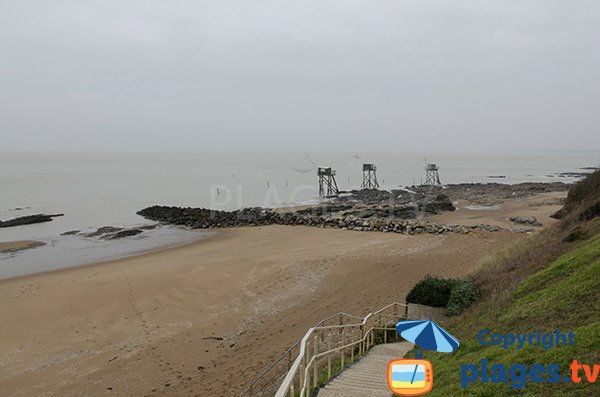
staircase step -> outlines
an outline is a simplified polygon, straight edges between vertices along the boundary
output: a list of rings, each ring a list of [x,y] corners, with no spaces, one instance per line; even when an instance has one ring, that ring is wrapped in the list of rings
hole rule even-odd
[[[390,397],[391,393],[387,385],[386,373],[388,362],[393,359],[402,358],[414,345],[404,342],[379,345],[373,347],[370,352],[344,371],[337,377],[332,380],[319,391],[318,397]]]

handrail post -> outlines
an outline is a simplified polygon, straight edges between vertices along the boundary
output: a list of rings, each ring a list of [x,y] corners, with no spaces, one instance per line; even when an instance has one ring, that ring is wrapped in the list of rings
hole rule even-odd
[[[304,380],[304,359],[303,359],[300,361],[300,365],[298,366],[299,376],[299,384],[298,386],[300,391],[301,391],[303,386]]]
[[[303,385],[304,392],[303,396],[307,396],[306,397],[310,396],[310,383],[311,381],[310,376],[310,371],[311,370],[307,369],[306,374],[305,386]]]
[[[331,364],[332,366],[331,358],[332,340],[331,331],[329,331],[328,336],[328,352],[329,350],[328,357],[328,379],[332,378],[331,377]]]
[[[360,337],[359,350],[359,354],[361,357],[363,353],[364,341],[364,327],[361,323],[360,328]]]
[[[317,334],[315,334],[314,341],[314,345],[313,366],[313,387],[315,388],[317,387],[318,365],[317,359],[316,357],[318,353],[318,338]]]
[[[354,352],[355,346],[356,345],[352,344],[351,348],[350,346],[351,352],[351,363],[355,362],[354,361]],[[353,343],[354,343],[353,334],[354,336],[354,331],[352,331],[351,343]]]
[[[307,346],[305,353],[304,358],[304,365],[305,379],[303,383],[302,388],[305,392],[304,396],[308,396],[309,395],[308,391],[310,387],[310,371],[308,366],[309,362],[308,358],[310,351]],[[307,339],[307,344],[308,346],[308,341]]]
[[[366,340],[366,324],[361,331],[362,342],[361,347],[362,345],[362,355],[365,355],[367,351]]]
[[[345,336],[344,330],[345,329],[341,328],[341,370],[343,370],[344,366],[344,350],[343,345],[344,347],[344,334]]]

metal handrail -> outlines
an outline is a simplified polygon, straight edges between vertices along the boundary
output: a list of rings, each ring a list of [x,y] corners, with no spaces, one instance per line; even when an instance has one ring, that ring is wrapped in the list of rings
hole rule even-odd
[[[254,396],[273,395],[270,391],[279,384],[276,396],[286,396],[291,390],[291,396],[295,397],[294,383],[298,383],[301,397],[306,397],[307,388],[316,387],[319,365],[318,360],[328,355],[327,364],[327,380],[331,377],[332,356],[340,357],[343,367],[345,354],[350,350],[350,360],[353,361],[358,344],[358,356],[366,353],[374,343],[374,330],[391,330],[389,324],[407,316],[408,304],[394,302],[374,312],[361,317],[343,312],[336,313],[322,320],[313,327],[309,329],[302,339],[293,345],[255,378],[244,390],[242,395],[250,397]],[[327,334],[329,346],[324,352],[318,349],[324,347],[323,342]],[[286,358],[291,361],[284,367],[280,363]],[[298,348],[297,355],[292,364],[291,360],[293,353]],[[311,368],[313,370],[312,387],[309,382]],[[339,320],[339,324],[326,324],[332,320]],[[379,321],[379,324],[374,324],[367,328],[367,323]],[[360,322],[343,323],[349,320],[360,320]],[[393,313],[385,313],[391,308],[395,308]],[[387,334],[384,334],[384,343],[387,343]],[[332,348],[331,343],[340,344]],[[319,335],[322,342],[318,343]],[[345,339],[350,336],[350,340]]]
[[[292,381],[300,365],[301,361],[304,356],[306,348],[306,342],[313,332],[315,328],[310,328],[301,341],[300,351],[292,367],[288,372],[276,394],[276,396],[279,396],[282,389],[284,385],[288,385],[288,387],[284,389],[286,394],[289,387],[289,385]],[[282,394],[283,397],[285,394]]]
[[[247,396],[257,383],[261,380],[272,370],[298,346],[302,340],[300,339],[295,343],[272,363],[270,366],[263,371],[250,382],[243,391],[242,396]],[[362,321],[364,317],[355,316],[355,315],[343,312],[340,312],[325,318],[317,323],[313,328],[332,327],[343,327],[343,325],[335,325],[327,326],[321,325],[332,319],[337,319],[345,317],[351,318]],[[278,374],[275,374],[264,383],[268,383]]]
[[[378,315],[380,322],[382,319],[381,314],[388,309],[393,307],[397,309],[399,306],[407,308],[406,304],[395,302],[373,313],[370,313],[362,319],[360,324],[356,323],[337,326],[316,327],[310,328],[300,342],[300,350],[296,359],[284,379],[274,397],[286,397],[291,390],[293,396],[294,389],[293,382],[302,364],[303,358],[305,362],[303,374],[301,371],[300,392],[300,397],[305,397],[309,383],[311,366],[313,370],[313,383],[316,384],[317,369],[316,359],[335,352],[342,351],[342,361],[343,363],[344,350],[362,343],[366,344],[364,352],[361,348],[362,355],[370,348],[373,337],[374,326],[372,326],[364,333],[364,329],[368,321]],[[345,328],[356,327],[360,327],[362,337],[347,344],[344,344],[343,337],[340,346],[320,353],[316,352],[317,348],[314,345],[315,353],[309,360],[307,356],[307,346],[314,331],[323,330],[340,329],[341,333]],[[382,317],[385,318],[391,316],[389,314]],[[394,320],[398,320],[398,316],[396,315]],[[406,319],[406,310],[403,315]],[[352,350],[352,358],[354,354],[354,350]],[[327,319],[335,318],[332,316]],[[394,314],[398,314],[395,310]]]
[[[251,391],[256,384],[260,381],[281,362],[284,358],[288,357],[291,352],[300,344],[302,340],[297,340],[291,347],[272,363],[269,367],[264,370],[256,377],[253,380],[243,391],[242,396],[247,396]],[[365,318],[343,312],[339,312],[323,319],[316,324],[314,328],[324,329],[325,327],[338,328],[345,327],[342,324],[338,325],[325,326],[321,324],[323,324],[330,320],[335,319],[346,317],[363,321]],[[264,383],[268,383],[278,374],[275,374]]]

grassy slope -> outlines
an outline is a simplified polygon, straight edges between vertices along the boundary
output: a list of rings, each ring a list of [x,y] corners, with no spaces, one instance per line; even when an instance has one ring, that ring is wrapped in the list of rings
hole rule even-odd
[[[559,212],[563,222],[527,242],[497,256],[473,278],[483,291],[483,300],[460,316],[449,319],[443,325],[461,341],[460,349],[451,354],[426,352],[424,358],[432,361],[434,369],[434,388],[430,396],[600,396],[600,377],[597,384],[581,383],[533,383],[529,380],[524,389],[514,389],[505,384],[484,383],[479,380],[465,389],[460,388],[460,373],[462,364],[479,364],[481,359],[487,359],[490,366],[497,363],[504,364],[507,368],[514,364],[560,365],[562,376],[570,374],[569,366],[573,359],[589,364],[600,364],[600,172],[595,172],[570,190],[565,207]],[[563,333],[575,332],[575,345],[558,347],[547,350],[537,346],[527,346],[523,349],[481,346],[477,341],[477,333],[483,329],[489,329],[496,333],[508,333],[553,332],[558,327]]]
[[[482,304],[460,317],[449,321],[446,325],[461,342],[461,346],[456,353],[448,355],[427,352],[425,358],[431,360],[434,366],[435,386],[431,396],[473,396],[548,395],[565,396],[600,395],[600,384],[571,384],[528,383],[525,389],[517,390],[505,385],[477,382],[472,384],[465,390],[460,388],[460,365],[465,364],[478,364],[482,358],[487,358],[490,364],[499,363],[509,366],[516,363],[530,365],[536,363],[547,365],[556,363],[560,365],[562,374],[568,373],[568,366],[574,358],[587,364],[600,363],[600,234],[579,245],[553,262],[546,268],[522,281],[511,294],[506,305],[499,310],[493,310],[493,304]],[[534,332],[539,329],[544,332],[551,332],[558,327],[565,333],[572,330],[575,334],[575,345],[546,350],[536,346],[518,350],[514,347],[506,351],[501,347],[483,347],[477,341],[477,333],[482,329],[489,329],[499,333]]]

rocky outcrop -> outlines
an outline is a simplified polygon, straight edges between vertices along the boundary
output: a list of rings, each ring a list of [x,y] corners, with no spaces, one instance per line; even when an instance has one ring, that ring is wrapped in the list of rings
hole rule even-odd
[[[81,232],[79,231],[81,230],[72,230],[70,231],[64,232],[59,235],[64,236],[69,236],[76,235]]]
[[[547,183],[527,182],[516,184],[488,183],[470,183],[452,184],[441,186],[434,186],[424,185],[407,187],[390,191],[374,189],[355,191],[350,192],[336,199],[335,203],[347,203],[378,204],[387,203],[391,205],[399,205],[415,203],[420,203],[424,206],[437,199],[431,199],[439,195],[447,196],[450,202],[461,200],[465,200],[477,205],[494,205],[506,200],[531,196],[546,192],[568,191],[570,185],[560,182]]]
[[[92,238],[94,237],[105,240],[115,240],[127,237],[138,235],[142,233],[146,230],[152,229],[156,227],[156,225],[148,225],[137,228],[133,228],[127,229],[119,227],[109,226],[100,227],[95,232],[85,233],[81,234],[76,231],[66,232],[61,235],[78,235],[80,234],[84,237]]]
[[[456,208],[451,201],[447,195],[443,194],[438,194],[435,199],[435,200],[424,203],[424,208],[425,212],[431,213],[433,214],[437,214],[448,211],[455,211]]]
[[[9,220],[2,222],[0,220],[0,227],[9,227],[25,225],[52,221],[52,218],[57,217],[64,216],[64,214],[46,215],[48,214],[36,214],[38,215],[33,215],[20,217]]]
[[[363,190],[356,190],[350,191],[348,195],[342,196],[338,198],[338,201],[343,202],[353,201],[360,202],[367,204],[372,203],[377,203],[385,201],[390,201],[393,197],[393,193],[389,191],[376,189],[365,189]]]
[[[89,233],[83,234],[84,237],[101,237],[101,238],[106,235],[112,234],[120,231],[124,229],[122,228],[110,226],[99,227],[96,231]]]
[[[122,230],[115,233],[107,234],[101,237],[102,239],[109,240],[114,240],[137,235],[143,233],[143,230],[137,229],[124,229],[126,230]]]
[[[366,206],[356,206],[350,211],[346,211],[341,214],[345,217],[352,216],[363,219],[374,218],[385,218],[389,217],[401,219],[415,219],[419,213],[419,206],[411,204],[407,204],[405,205],[381,205],[368,207]]]
[[[512,217],[511,216],[510,221],[515,223],[520,224],[531,226],[536,226],[538,227],[543,226],[537,219],[535,216],[518,216],[516,217]]]

